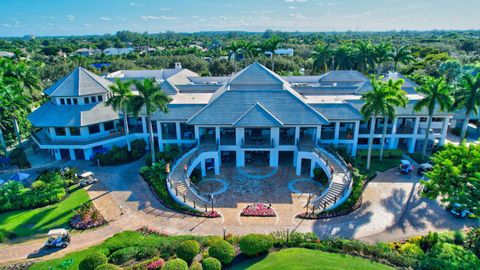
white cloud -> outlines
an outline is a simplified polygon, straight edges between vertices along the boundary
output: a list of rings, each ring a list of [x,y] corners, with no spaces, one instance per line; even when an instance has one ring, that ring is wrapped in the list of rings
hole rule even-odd
[[[47,17],[52,20],[54,20],[56,18],[52,16]]]
[[[160,8],[160,11],[168,11],[171,9],[167,7],[168,8]]]
[[[73,21],[75,21],[76,17],[73,15],[68,15],[66,16],[68,20]]]
[[[306,17],[301,13],[292,13],[288,15],[290,15],[290,16],[296,19],[305,19]]]
[[[219,16],[219,19],[224,20],[228,19],[227,18],[226,16]]]
[[[285,0],[285,2],[290,3],[295,3],[293,2],[300,3],[306,2],[309,0]]]
[[[110,21],[112,19],[109,17],[100,17],[100,20],[106,21]]]
[[[93,27],[93,25],[88,23],[84,23],[84,26],[89,27]]]
[[[130,2],[129,5],[132,6],[143,6],[143,4],[138,3],[134,2]]]
[[[156,16],[148,15],[144,15],[140,17],[142,18],[142,19],[147,21],[150,20],[156,20],[160,19],[167,20],[172,20],[177,18],[170,16]]]
[[[297,9],[299,7],[293,6],[289,6],[289,9]]]
[[[198,15],[194,15],[193,14],[192,18],[196,19],[200,17]]]
[[[0,26],[8,28],[12,27],[12,25],[8,24],[0,24]]]

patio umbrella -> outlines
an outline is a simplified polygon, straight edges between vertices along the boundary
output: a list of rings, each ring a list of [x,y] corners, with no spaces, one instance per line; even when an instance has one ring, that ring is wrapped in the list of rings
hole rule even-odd
[[[0,179],[0,186],[4,184],[6,182],[4,180]]]
[[[18,181],[22,181],[28,178],[30,175],[26,173],[22,173],[18,172],[16,173],[10,177],[10,180]]]

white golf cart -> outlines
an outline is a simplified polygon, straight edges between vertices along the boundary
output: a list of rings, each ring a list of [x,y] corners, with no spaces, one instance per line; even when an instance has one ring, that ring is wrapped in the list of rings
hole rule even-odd
[[[81,187],[87,186],[95,183],[98,182],[98,179],[95,178],[93,173],[89,171],[89,172],[82,173],[79,177],[80,178],[80,182],[79,183]]]
[[[410,161],[402,159],[400,162],[399,169],[400,173],[405,174],[405,175],[411,173],[413,169],[413,167]]]
[[[65,229],[61,228],[59,229],[54,229],[49,231],[48,234],[48,239],[45,243],[43,248],[55,248],[59,247],[63,248],[67,247],[70,243],[70,239],[69,232]]]

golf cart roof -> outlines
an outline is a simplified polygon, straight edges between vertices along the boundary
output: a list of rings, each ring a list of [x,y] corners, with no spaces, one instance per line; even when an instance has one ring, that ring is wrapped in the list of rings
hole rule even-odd
[[[400,161],[402,165],[411,165],[411,162],[407,160],[403,159]]]
[[[91,176],[93,176],[93,173],[89,171],[89,172],[82,173],[80,176],[81,178],[85,178]]]
[[[58,229],[53,229],[48,232],[48,236],[63,235],[69,234],[68,233],[68,231],[66,229],[62,228]]]
[[[423,163],[419,165],[420,168],[429,169],[431,169],[433,167],[432,164],[428,163]]]

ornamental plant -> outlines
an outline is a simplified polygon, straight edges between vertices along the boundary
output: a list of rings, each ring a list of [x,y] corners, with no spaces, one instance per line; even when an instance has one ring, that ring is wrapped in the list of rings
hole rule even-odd
[[[179,244],[179,245],[176,250],[176,253],[178,257],[188,262],[191,262],[196,255],[200,252],[200,246],[198,242],[194,240],[186,240]]]
[[[259,234],[250,234],[243,236],[240,240],[239,245],[242,252],[244,254],[247,256],[257,256],[261,253],[263,253],[268,252],[271,247],[272,249],[273,244],[273,240],[271,236],[267,235]]]
[[[217,240],[212,243],[208,250],[208,254],[212,257],[218,259],[221,263],[226,264],[230,263],[233,259],[235,255],[235,251],[233,246],[231,244],[224,240]]]

